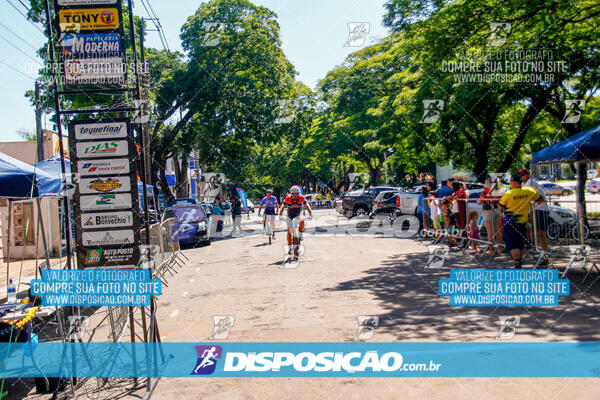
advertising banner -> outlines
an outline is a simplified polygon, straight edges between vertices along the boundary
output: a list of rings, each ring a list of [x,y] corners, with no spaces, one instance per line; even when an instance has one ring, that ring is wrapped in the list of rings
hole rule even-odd
[[[89,57],[91,58],[106,57],[110,55],[119,55],[123,52],[121,41],[121,36],[117,33],[95,33],[85,34],[65,33],[60,36],[59,43],[61,45],[63,57]]]
[[[55,0],[57,30],[60,35],[58,43],[62,47],[59,58],[62,72],[62,85],[122,85],[127,83],[127,64],[123,42],[124,34],[121,1],[117,0],[102,1],[88,0]]]
[[[112,249],[110,248],[106,249],[99,247],[97,248],[81,249],[82,253],[82,265],[85,267],[112,266],[121,265],[135,265],[139,258],[139,247],[135,246],[129,246],[131,247],[116,248]]]
[[[132,198],[130,193],[114,193],[112,194],[103,194],[80,196],[80,205],[81,211],[102,211],[118,209],[132,209]]]
[[[91,5],[99,6],[102,5],[112,5],[116,4],[121,0],[57,0],[57,4],[60,6],[64,6],[68,7],[70,6]]]
[[[99,228],[130,227],[133,223],[133,216],[131,211],[114,211],[116,212],[100,213],[85,213],[81,214],[81,225],[84,230]]]
[[[114,174],[128,174],[130,171],[130,160],[126,158],[117,158],[113,159],[87,160],[78,161],[77,168],[80,176]]]
[[[236,190],[240,198],[242,205],[243,210],[246,211],[248,210],[248,206],[246,192],[241,188],[236,188]]]
[[[82,245],[87,247],[94,246],[108,246],[131,245],[136,243],[134,232],[131,228],[127,230],[114,230],[106,231],[106,230],[90,232],[83,232],[81,241]]]
[[[101,267],[106,265],[137,266],[139,259],[139,233],[140,219],[137,180],[137,151],[133,138],[128,119],[108,120],[84,120],[71,122],[69,126],[69,134],[73,173],[78,178],[73,198],[76,230],[78,263],[80,267]]]
[[[125,120],[112,120],[108,121],[98,120],[90,123],[85,123],[78,121],[73,122],[75,139],[80,140],[86,140],[124,138],[128,136],[127,123]]]
[[[127,140],[117,140],[113,141],[80,142],[76,144],[76,154],[78,158],[86,158],[112,156],[127,156],[130,152]]]
[[[125,176],[127,177],[105,177],[80,179],[79,183],[77,186],[79,194],[115,193],[132,192],[131,177]]]
[[[127,65],[122,57],[111,57],[107,58],[92,58],[70,59],[64,59],[63,63],[64,71],[64,84],[68,85],[91,84],[95,85],[102,84],[122,84],[126,83],[127,69]]]
[[[117,30],[120,26],[120,10],[116,8],[89,8],[67,9],[60,9],[58,12],[58,19],[60,27],[60,32],[77,32],[103,30]]]

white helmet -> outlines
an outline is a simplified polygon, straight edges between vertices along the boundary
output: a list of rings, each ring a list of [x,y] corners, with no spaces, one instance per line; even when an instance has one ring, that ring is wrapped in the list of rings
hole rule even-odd
[[[301,192],[301,191],[300,187],[295,185],[290,188],[290,193],[295,193],[300,194]]]

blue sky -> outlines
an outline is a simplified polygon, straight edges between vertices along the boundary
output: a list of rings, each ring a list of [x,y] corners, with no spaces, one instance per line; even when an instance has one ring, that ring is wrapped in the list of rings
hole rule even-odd
[[[385,36],[387,32],[381,25],[384,0],[255,0],[254,3],[271,9],[278,15],[284,52],[299,73],[298,79],[312,88],[331,69],[342,62],[347,55],[359,48],[343,46],[349,35],[347,25],[351,22],[369,22],[370,30],[367,44]],[[19,10],[24,11],[23,7],[15,0],[0,0],[0,52],[3,56],[0,60],[0,91],[0,115],[2,122],[0,134],[0,141],[21,140],[15,131],[21,128],[33,131],[35,126],[34,110],[24,95],[26,90],[33,89],[35,74],[35,50],[43,44],[44,36],[8,3],[14,4]],[[179,36],[180,28],[188,16],[192,15],[201,3],[197,0],[149,0],[159,18],[171,49],[181,51]],[[147,45],[151,47],[162,48],[157,32],[148,32]],[[149,17],[140,0],[136,0],[134,10],[136,15]]]

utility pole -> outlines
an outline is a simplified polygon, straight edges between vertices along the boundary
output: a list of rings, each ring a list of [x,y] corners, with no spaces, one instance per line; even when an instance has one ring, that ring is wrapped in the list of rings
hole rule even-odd
[[[35,103],[36,125],[36,129],[37,151],[37,162],[45,159],[44,155],[43,146],[42,121],[41,123],[42,114],[40,94],[40,85],[39,81],[35,81]]]
[[[387,186],[388,182],[388,177],[387,160],[387,149],[385,153],[384,151],[384,163],[385,179],[385,183]]]
[[[147,89],[149,76],[146,73],[146,65],[144,41],[145,32],[144,28],[145,20],[143,17],[140,26],[140,36],[141,72],[142,79],[141,106],[141,116],[140,125],[142,137],[143,149],[144,173],[144,185],[152,185],[153,181],[151,177],[152,175],[151,171],[152,171],[150,155],[150,134],[148,124],[149,120],[148,97],[148,93]],[[154,207],[157,209],[158,202],[156,193],[153,194],[154,202]],[[144,202],[149,201],[145,197]]]

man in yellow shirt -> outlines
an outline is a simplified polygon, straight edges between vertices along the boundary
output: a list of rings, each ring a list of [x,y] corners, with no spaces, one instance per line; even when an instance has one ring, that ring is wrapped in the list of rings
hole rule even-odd
[[[507,252],[509,251],[514,261],[515,268],[520,269],[522,262],[521,258],[527,236],[527,224],[529,220],[529,212],[532,205],[532,201],[539,203],[543,202],[543,197],[538,194],[535,190],[529,187],[522,188],[522,180],[520,174],[513,174],[511,180],[511,189],[506,192],[499,201],[499,206],[504,213],[503,237]]]

